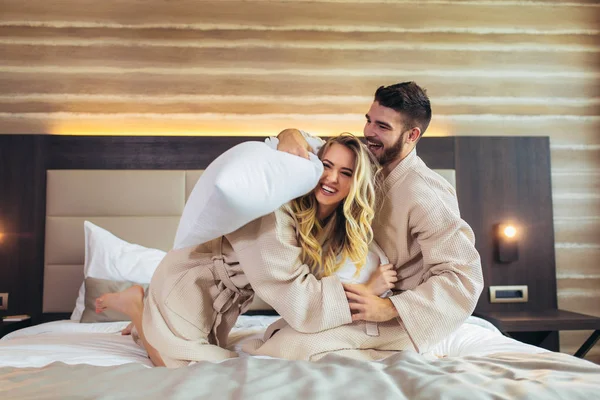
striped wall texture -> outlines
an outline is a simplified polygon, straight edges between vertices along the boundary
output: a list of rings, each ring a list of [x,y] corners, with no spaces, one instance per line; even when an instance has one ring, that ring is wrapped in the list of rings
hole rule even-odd
[[[292,125],[325,135],[346,131],[361,133],[364,117],[376,86],[412,79],[428,89],[435,114],[428,135],[543,135],[551,138],[559,307],[600,316],[600,5],[595,1],[341,1],[254,1],[0,0],[0,133],[117,134],[269,135]],[[573,352],[590,332],[562,333],[562,351]],[[600,350],[598,345],[587,358],[600,361]]]

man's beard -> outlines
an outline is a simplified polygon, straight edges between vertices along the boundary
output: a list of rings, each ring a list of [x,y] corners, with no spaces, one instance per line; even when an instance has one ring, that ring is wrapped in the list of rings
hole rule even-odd
[[[384,166],[392,162],[398,158],[402,152],[405,143],[404,139],[404,135],[400,135],[402,136],[389,148],[385,148],[382,154],[377,158],[380,164]]]

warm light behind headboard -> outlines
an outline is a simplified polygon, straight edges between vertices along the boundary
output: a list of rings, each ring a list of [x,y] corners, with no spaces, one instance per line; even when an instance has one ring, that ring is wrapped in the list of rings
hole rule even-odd
[[[355,114],[349,115],[308,115],[272,114],[268,115],[180,114],[166,116],[161,114],[156,115],[140,114],[117,115],[113,114],[88,114],[83,117],[79,115],[75,118],[56,118],[46,132],[51,134],[66,135],[154,136],[269,136],[274,135],[286,128],[299,128],[323,136],[337,135],[342,132],[350,132],[362,137],[364,122],[364,116]],[[448,136],[448,131],[432,123],[426,134],[428,136]]]

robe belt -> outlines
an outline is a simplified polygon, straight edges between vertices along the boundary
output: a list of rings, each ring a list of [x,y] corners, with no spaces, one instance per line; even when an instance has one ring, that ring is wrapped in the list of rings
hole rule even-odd
[[[371,322],[367,321],[365,324],[365,333],[369,336],[375,337],[379,336],[378,322]]]
[[[243,311],[239,312],[244,312],[250,304],[253,299],[253,291],[248,289],[242,289],[236,286],[232,281],[228,273],[227,274],[226,264],[223,260],[223,256],[213,256],[212,258],[213,264],[221,282],[222,282],[225,287],[217,296],[213,302],[213,307],[216,312],[220,314],[224,314],[230,309],[232,305],[236,304],[240,297],[246,297],[246,298],[239,308]]]
[[[215,319],[212,330],[213,335],[217,346],[225,347],[226,343],[221,343],[218,332],[218,329],[222,322],[225,314],[230,310],[233,305],[237,304],[241,296],[245,296],[245,299],[239,307],[238,315],[246,311],[253,299],[253,291],[239,288],[233,283],[226,270],[226,264],[223,260],[222,255],[212,257],[214,267],[221,281],[224,286],[213,302],[213,308],[216,313]]]
[[[218,332],[218,328],[223,320],[223,316],[230,310],[233,305],[238,303],[240,297],[246,297],[240,306],[238,315],[246,311],[253,299],[254,292],[251,290],[239,288],[233,282],[227,271],[227,265],[224,261],[222,251],[222,237],[213,241],[213,255],[211,259],[214,267],[221,282],[224,287],[217,296],[213,302],[213,308],[216,313],[215,319],[212,330],[211,329],[217,345],[223,347],[226,343],[220,343]]]

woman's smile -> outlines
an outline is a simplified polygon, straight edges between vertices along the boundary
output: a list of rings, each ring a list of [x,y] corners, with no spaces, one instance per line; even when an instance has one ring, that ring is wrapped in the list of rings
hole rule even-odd
[[[335,195],[338,191],[338,190],[329,185],[323,184],[321,184],[321,192],[326,196],[331,196]]]

